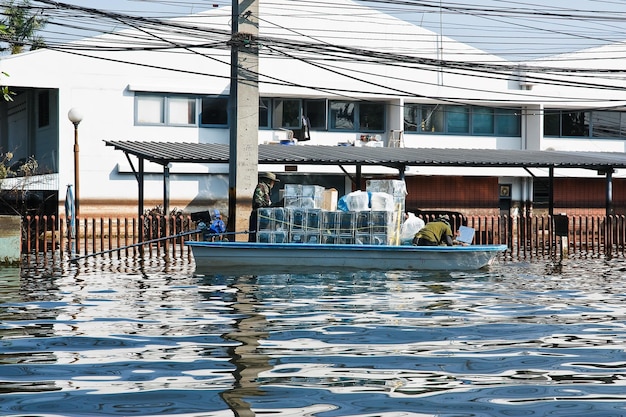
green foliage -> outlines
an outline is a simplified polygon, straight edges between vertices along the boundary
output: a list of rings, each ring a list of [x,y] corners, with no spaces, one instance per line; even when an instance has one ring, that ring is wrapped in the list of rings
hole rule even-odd
[[[9,46],[1,48],[1,50],[9,50],[11,54],[17,54],[29,50],[33,50],[46,46],[43,38],[36,33],[47,24],[47,20],[42,16],[40,12],[32,13],[33,8],[30,3],[30,0],[9,0],[5,6],[3,14],[5,17],[0,23],[3,29],[0,33],[0,40]]]
[[[162,206],[159,205],[151,209],[144,210],[144,239],[147,240],[158,238],[166,237],[166,230],[165,225],[166,217]],[[169,211],[170,231],[175,230],[179,233],[183,230],[187,230],[189,226],[189,221],[184,216],[183,211],[176,208]]]
[[[15,95],[15,93],[9,90],[10,89],[6,86],[0,86],[0,94],[2,94],[4,100],[7,101],[13,101],[12,95]]]
[[[0,86],[0,93],[5,101],[13,101],[12,97],[10,96],[15,95],[8,88],[7,86]],[[2,37],[5,33],[6,35],[6,28],[4,25],[0,24],[0,37]],[[1,72],[0,75],[7,77],[8,77],[8,74],[4,72]],[[0,176],[0,178],[4,178],[5,177]],[[0,174],[1,175],[1,171]]]
[[[34,157],[32,156],[25,160],[21,160],[16,163],[11,164],[11,160],[13,159],[13,154],[10,152],[6,152],[0,160],[0,181],[8,177],[29,177],[37,174],[38,167],[38,163]]]
[[[10,152],[8,152],[3,155],[1,160],[0,161],[0,180],[4,179],[5,178],[11,174],[12,172],[9,166],[9,163],[13,157],[13,154]]]

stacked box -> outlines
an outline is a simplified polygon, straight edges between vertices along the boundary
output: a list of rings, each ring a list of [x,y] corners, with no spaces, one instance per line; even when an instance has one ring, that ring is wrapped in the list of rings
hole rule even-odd
[[[391,239],[393,235],[394,225],[393,221],[395,213],[387,211],[363,211],[356,214],[356,235],[355,233],[356,242],[362,244],[392,244]]]
[[[337,219],[336,211],[322,211],[321,228],[327,233],[333,233],[338,226],[337,222],[338,218]]]
[[[257,231],[257,242],[264,243],[286,243],[288,240],[288,235],[287,231]]]
[[[322,209],[296,208],[286,208],[288,214],[290,242],[294,242],[319,243],[320,239],[320,233],[322,213]]]
[[[372,211],[361,211],[356,213],[356,228],[355,233],[360,234],[371,234],[372,222]]]
[[[373,235],[380,234],[387,234],[392,233],[395,226],[394,222],[396,218],[394,212],[384,211],[371,211],[371,232]]]
[[[402,180],[367,180],[366,191],[371,192],[381,192],[389,194],[394,197],[394,211],[397,212],[404,213],[405,209],[405,204],[407,192],[405,182]]]
[[[338,242],[338,237],[336,234],[328,233],[322,233],[320,243],[328,245],[329,244],[337,244]]]
[[[354,234],[321,234],[321,244],[355,244],[355,239]]]
[[[306,213],[306,209],[298,208],[287,208],[288,216],[289,231],[292,232],[292,231],[305,230],[306,228],[306,222],[307,218]]]
[[[324,199],[324,187],[316,185],[285,184],[284,191],[284,206],[288,208],[298,208],[321,209]]]
[[[285,184],[284,189],[284,208],[300,208],[300,200],[302,193],[302,185],[298,184]]]
[[[323,211],[320,209],[307,209],[306,213],[306,217],[307,231],[320,231],[322,227],[322,217]]]
[[[321,209],[324,199],[324,194],[325,188],[321,186],[315,185],[302,185],[302,194],[301,207],[304,207],[314,209]]]
[[[387,234],[373,234],[357,233],[355,237],[355,241],[357,244],[370,245],[385,245],[389,244],[389,239]]]
[[[287,213],[284,208],[279,207],[275,208],[265,207],[267,208],[259,208],[257,211],[257,231],[281,231],[286,229],[287,221]]]
[[[382,192],[390,194],[394,196],[405,198],[406,194],[407,194],[405,181],[401,180],[368,180],[366,184],[366,190],[370,192]]]
[[[337,225],[337,233],[341,235],[349,234],[350,235],[354,235],[356,227],[356,212],[348,212],[338,211],[337,214],[336,227]]]
[[[405,182],[402,180],[368,180],[366,188],[368,192],[382,192],[387,193],[393,196],[394,208],[390,219],[388,219],[390,226],[388,230],[389,235],[388,238],[389,244],[400,244],[400,240],[401,226],[406,208],[405,203],[407,191]]]
[[[320,243],[320,235],[319,231],[317,232],[298,231],[290,233],[290,243],[299,243],[316,244]]]
[[[355,244],[356,242],[355,238],[353,233],[351,234],[341,234],[337,236],[337,244]]]
[[[322,231],[321,238],[321,243],[326,244],[351,244],[355,242],[354,238],[356,225],[356,212],[330,211],[324,211],[321,215],[321,227]]]

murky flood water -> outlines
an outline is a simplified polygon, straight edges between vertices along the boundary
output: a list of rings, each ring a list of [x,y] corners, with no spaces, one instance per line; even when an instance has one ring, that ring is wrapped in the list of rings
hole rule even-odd
[[[220,276],[194,275],[193,265],[131,264],[104,259],[47,271],[0,269],[0,416],[320,416],[626,416],[626,261],[568,260],[563,266],[547,263],[500,263],[485,271],[468,273],[378,272]]]

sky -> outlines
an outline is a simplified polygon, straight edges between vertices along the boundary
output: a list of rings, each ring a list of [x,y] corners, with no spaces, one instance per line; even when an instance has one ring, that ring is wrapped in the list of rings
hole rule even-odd
[[[372,7],[461,42],[513,61],[522,61],[626,40],[626,0],[560,0],[542,1],[466,0],[454,1],[432,0],[356,0],[357,4]],[[79,6],[147,17],[164,18],[188,15],[212,8],[230,6],[233,0],[67,0],[63,2]],[[75,12],[54,16],[62,25],[48,25],[43,36],[55,42],[67,42],[74,39],[121,28],[118,24],[95,17],[88,19]],[[333,0],[327,0],[330,14],[332,12]],[[33,6],[42,5],[38,0],[30,0]],[[262,2],[273,0],[258,0]],[[1,4],[7,0],[0,0]]]

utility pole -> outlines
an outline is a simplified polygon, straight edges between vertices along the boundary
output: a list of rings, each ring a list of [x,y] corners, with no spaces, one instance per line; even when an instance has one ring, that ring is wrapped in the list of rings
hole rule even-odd
[[[229,207],[228,230],[232,232],[248,230],[248,221],[252,208],[252,195],[258,179],[258,114],[259,102],[258,79],[258,45],[257,40],[259,32],[258,21],[258,0],[232,0],[231,68],[230,83],[229,115],[230,135],[229,166]],[[242,240],[248,236],[240,234]]]

